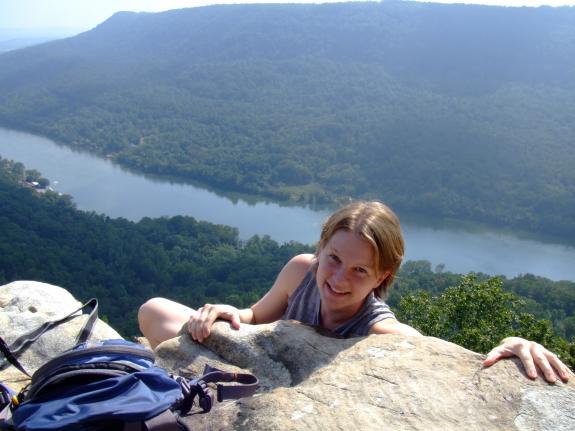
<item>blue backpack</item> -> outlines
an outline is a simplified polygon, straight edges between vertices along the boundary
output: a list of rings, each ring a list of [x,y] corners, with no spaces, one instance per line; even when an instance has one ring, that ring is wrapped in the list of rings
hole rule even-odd
[[[48,361],[33,374],[30,385],[17,395],[4,385],[0,384],[1,401],[0,410],[0,430],[43,431],[55,430],[64,431],[173,431],[190,430],[179,418],[193,412],[208,412],[212,407],[214,399],[208,384],[219,382],[236,382],[240,385],[217,385],[217,400],[236,399],[252,395],[258,387],[258,379],[250,374],[229,373],[207,366],[202,376],[192,379],[171,375],[164,369],[154,365],[154,353],[141,345],[121,339],[96,342],[82,341],[73,348]],[[0,337],[0,348],[9,362],[25,371],[4,341]]]

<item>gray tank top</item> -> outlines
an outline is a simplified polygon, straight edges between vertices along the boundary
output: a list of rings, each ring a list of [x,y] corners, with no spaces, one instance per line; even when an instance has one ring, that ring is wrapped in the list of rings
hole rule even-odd
[[[314,271],[310,271],[306,275],[301,283],[288,299],[288,306],[281,320],[294,319],[306,324],[320,326],[320,308],[321,302]],[[372,292],[356,315],[333,331],[343,337],[368,335],[370,329],[377,322],[389,318],[395,318],[394,314],[386,303],[376,297]]]

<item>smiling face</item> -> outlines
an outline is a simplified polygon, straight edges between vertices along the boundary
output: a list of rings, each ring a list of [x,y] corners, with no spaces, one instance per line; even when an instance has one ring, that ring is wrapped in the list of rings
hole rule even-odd
[[[318,254],[318,265],[316,275],[316,279],[322,303],[322,320],[327,321],[333,320],[344,321],[349,319],[360,309],[368,295],[383,282],[388,273],[379,273],[376,268],[373,248],[371,244],[356,233],[341,229],[334,233]]]
[[[376,269],[385,274],[384,282],[379,285],[373,293],[383,299],[392,285],[395,275],[399,269],[404,253],[404,245],[399,220],[390,208],[378,201],[358,201],[349,204],[334,212],[323,225],[316,253],[317,257],[338,231],[353,232],[362,240],[367,242],[371,247]]]

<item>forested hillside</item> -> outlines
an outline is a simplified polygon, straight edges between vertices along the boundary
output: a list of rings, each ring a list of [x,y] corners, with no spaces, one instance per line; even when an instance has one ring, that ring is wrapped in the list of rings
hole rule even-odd
[[[136,313],[139,305],[152,296],[166,296],[196,307],[208,302],[227,302],[247,307],[266,292],[279,270],[293,255],[312,250],[309,246],[295,243],[279,244],[266,237],[254,237],[242,243],[235,228],[196,221],[190,217],[151,219],[146,218],[137,223],[76,210],[70,199],[50,192],[40,196],[32,189],[20,186],[18,182],[23,176],[24,166],[0,158],[0,285],[15,280],[36,280],[58,285],[67,289],[76,297],[85,300],[91,297],[100,298],[102,312],[116,329],[125,334],[137,334]]]
[[[351,196],[381,198],[400,211],[473,220],[575,238],[575,12],[575,8],[517,8],[384,2],[316,5],[236,5],[186,9],[154,14],[119,13],[89,32],[71,38],[0,55],[0,124],[49,136],[67,144],[88,149],[143,171],[199,180],[221,188],[299,201],[333,201]]]
[[[269,289],[282,266],[296,254],[314,250],[311,246],[294,243],[280,244],[268,238],[254,237],[246,241],[239,241],[236,229],[197,221],[190,217],[144,219],[137,223],[76,210],[69,198],[52,193],[41,194],[19,183],[28,175],[23,165],[0,158],[0,285],[17,280],[37,280],[62,286],[82,301],[94,296],[100,300],[102,313],[114,327],[126,335],[137,334],[136,312],[140,304],[154,296],[164,296],[197,307],[207,302],[223,302],[242,307],[251,305]],[[541,278],[527,275],[502,282],[506,291],[518,294],[525,301],[515,312],[529,313],[552,322],[557,335],[569,341],[575,334],[575,282],[554,282]],[[388,303],[399,313],[409,313],[399,303],[410,295],[423,291],[434,297],[459,284],[462,276],[448,272],[433,271],[429,262],[418,261],[404,263]],[[483,302],[467,305],[482,308],[481,315],[490,316]],[[478,280],[485,283],[489,277],[480,274]],[[424,317],[425,308],[419,305],[417,311]],[[492,333],[490,337],[501,337],[501,333]]]

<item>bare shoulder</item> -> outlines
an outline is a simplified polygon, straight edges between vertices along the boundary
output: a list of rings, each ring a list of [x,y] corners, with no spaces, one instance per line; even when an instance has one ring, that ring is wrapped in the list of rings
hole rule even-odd
[[[307,272],[314,263],[315,263],[316,259],[315,255],[311,254],[300,254],[293,257],[285,266],[293,269],[294,271]]]
[[[275,321],[281,318],[288,304],[288,299],[301,283],[308,271],[312,268],[315,258],[313,254],[302,254],[294,257],[283,267],[270,290],[255,304],[251,308],[253,315],[252,323],[266,323]]]
[[[280,274],[284,285],[287,287],[288,297],[297,288],[306,275],[310,271],[317,258],[312,254],[301,254],[294,257],[285,265]]]

